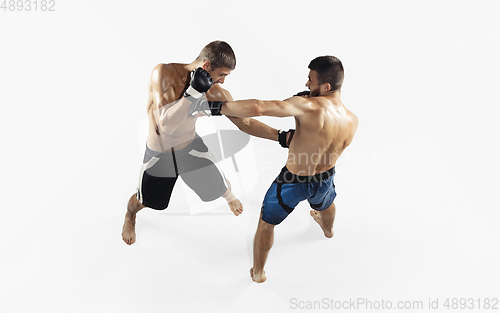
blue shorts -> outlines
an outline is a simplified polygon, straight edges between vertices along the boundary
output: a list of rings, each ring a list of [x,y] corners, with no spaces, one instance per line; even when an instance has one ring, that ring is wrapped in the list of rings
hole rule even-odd
[[[299,176],[292,173],[285,166],[269,188],[265,196],[261,210],[262,214],[262,219],[267,223],[275,225],[280,224],[294,209],[302,200],[307,200],[312,208],[319,211],[325,210],[331,206],[336,196],[335,186],[333,180],[335,173],[335,167],[322,173],[311,176]]]

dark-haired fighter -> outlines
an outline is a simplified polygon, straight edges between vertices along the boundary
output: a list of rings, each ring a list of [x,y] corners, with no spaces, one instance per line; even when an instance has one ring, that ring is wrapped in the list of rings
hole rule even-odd
[[[225,178],[207,147],[195,131],[195,123],[199,115],[189,115],[190,108],[203,99],[225,101],[231,101],[232,97],[228,91],[220,87],[236,65],[235,55],[231,47],[223,41],[214,41],[203,48],[196,60],[189,64],[170,63],[157,65],[153,70],[149,83],[149,96],[147,104],[147,111],[149,119],[149,129],[146,150],[140,174],[140,179],[137,192],[130,197],[121,237],[129,246],[136,241],[135,224],[137,212],[146,207],[159,210],[165,209],[168,205],[175,182],[179,176],[204,201],[212,201],[222,196],[228,203],[230,209],[236,216],[242,213],[243,207],[239,200],[232,194],[229,182]],[[277,130],[252,119],[230,118],[240,129],[254,136],[277,140]]]
[[[344,74],[342,63],[334,56],[323,56],[312,60],[309,65],[310,72],[306,85],[310,90],[310,94],[303,93],[283,101],[270,101],[250,100],[223,102],[209,102],[212,115],[222,114],[240,117],[248,117],[265,115],[278,117],[295,116],[296,130],[290,130],[294,140],[285,140],[286,131],[280,134],[280,143],[285,147],[289,146],[289,152],[286,164],[272,184],[264,198],[257,230],[254,241],[254,264],[250,274],[254,281],[260,283],[266,280],[264,268],[268,253],[273,243],[274,227],[285,219],[301,201],[307,200],[312,208],[310,215],[320,226],[326,237],[333,238],[333,224],[335,216],[334,199],[336,195],[333,179],[337,160],[344,150],[352,141],[358,125],[358,119],[342,103],[340,97]]]

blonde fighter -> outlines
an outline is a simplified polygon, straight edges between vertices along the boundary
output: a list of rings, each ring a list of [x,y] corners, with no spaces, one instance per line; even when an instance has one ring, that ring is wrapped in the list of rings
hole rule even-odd
[[[168,206],[172,190],[179,176],[192,188],[203,201],[210,201],[221,197],[225,198],[231,211],[237,216],[243,212],[243,207],[240,201],[232,194],[230,185],[217,165],[211,153],[195,131],[196,119],[202,115],[192,116],[189,109],[202,99],[225,101],[232,101],[232,95],[220,86],[235,67],[236,59],[232,48],[224,41],[214,41],[203,48],[196,60],[189,64],[174,63],[157,65],[153,70],[149,83],[149,95],[147,105],[147,111],[149,119],[149,127],[146,150],[140,176],[137,192],[130,197],[122,232],[123,241],[131,246],[136,240],[135,226],[137,213],[144,207],[161,210]],[[252,119],[230,118],[240,129],[254,136],[276,140],[277,130]]]

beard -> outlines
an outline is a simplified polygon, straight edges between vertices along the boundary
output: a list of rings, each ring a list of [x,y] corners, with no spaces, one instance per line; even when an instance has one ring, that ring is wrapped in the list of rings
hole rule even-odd
[[[315,89],[310,91],[310,97],[316,97],[320,95],[320,87],[319,87]]]

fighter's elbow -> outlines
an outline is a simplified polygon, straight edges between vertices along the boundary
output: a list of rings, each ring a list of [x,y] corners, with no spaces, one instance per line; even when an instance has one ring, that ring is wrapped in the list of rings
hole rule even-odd
[[[249,118],[243,118],[229,117],[230,119],[237,128],[241,131],[247,133],[250,125]]]
[[[250,109],[251,111],[251,116],[263,116],[265,111],[264,106],[264,102],[259,100],[256,100],[254,104],[252,105]]]
[[[244,131],[250,128],[251,120],[250,118],[243,118],[238,125],[237,125],[240,130]]]

